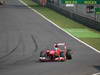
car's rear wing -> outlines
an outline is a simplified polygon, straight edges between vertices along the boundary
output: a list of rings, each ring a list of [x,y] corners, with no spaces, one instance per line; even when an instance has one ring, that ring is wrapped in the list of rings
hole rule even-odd
[[[64,46],[64,49],[67,50],[67,43],[65,42],[61,42],[63,43],[55,43],[54,46],[56,45],[60,46]]]

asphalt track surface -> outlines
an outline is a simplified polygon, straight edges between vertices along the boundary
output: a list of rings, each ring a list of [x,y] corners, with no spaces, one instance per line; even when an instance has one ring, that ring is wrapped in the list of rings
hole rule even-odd
[[[0,75],[89,75],[100,72],[100,54],[96,52],[90,48],[79,42],[74,39],[64,32],[59,29],[49,22],[44,19],[36,13],[31,10],[27,7],[22,4],[17,0],[8,0],[6,4],[4,6],[0,6]],[[68,48],[71,48],[73,51],[73,59],[69,61],[63,62],[46,62],[42,63],[38,61],[40,51],[52,47],[52,45],[55,41],[58,42],[65,42],[65,40],[68,44]]]

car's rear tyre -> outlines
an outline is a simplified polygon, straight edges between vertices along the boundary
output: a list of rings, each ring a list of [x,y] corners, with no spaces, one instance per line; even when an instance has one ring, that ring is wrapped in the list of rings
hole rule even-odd
[[[71,54],[68,54],[67,57],[68,60],[71,60],[72,58]]]
[[[68,49],[66,55],[66,59],[71,60],[72,58],[71,51],[72,50]]]

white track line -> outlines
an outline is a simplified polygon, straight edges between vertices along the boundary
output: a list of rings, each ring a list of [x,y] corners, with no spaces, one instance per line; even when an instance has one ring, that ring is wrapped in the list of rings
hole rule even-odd
[[[47,18],[43,15],[34,9],[29,6],[24,2],[21,0],[19,0],[19,1],[32,10],[45,19],[60,29],[65,32],[72,37],[81,43],[85,45],[95,51],[99,53],[100,53],[100,51],[91,46],[84,42],[80,40],[71,34],[60,27],[52,21],[51,20]]]

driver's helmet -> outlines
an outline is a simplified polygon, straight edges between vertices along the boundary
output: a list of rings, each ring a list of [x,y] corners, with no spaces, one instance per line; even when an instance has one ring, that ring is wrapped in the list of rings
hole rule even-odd
[[[55,48],[58,48],[58,45],[56,43]]]
[[[56,43],[54,46],[55,51],[56,50],[58,50],[58,45]]]

